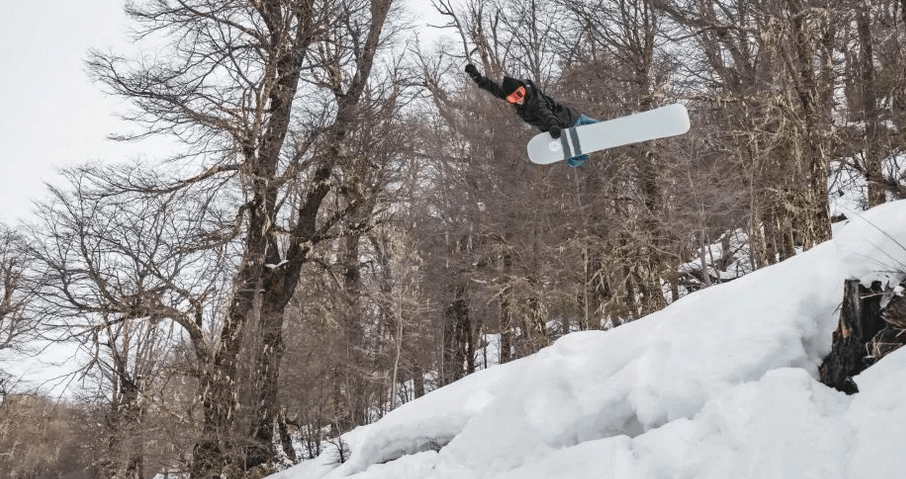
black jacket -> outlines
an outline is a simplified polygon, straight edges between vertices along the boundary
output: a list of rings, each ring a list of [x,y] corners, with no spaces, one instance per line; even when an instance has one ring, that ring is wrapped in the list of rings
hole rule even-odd
[[[546,132],[551,126],[556,125],[563,129],[571,127],[575,124],[581,114],[573,108],[561,104],[545,94],[530,80],[521,80],[526,89],[525,101],[523,105],[513,104],[517,114],[527,123],[536,127],[541,131]],[[476,81],[479,87],[502,99],[506,98],[500,85],[481,75]]]

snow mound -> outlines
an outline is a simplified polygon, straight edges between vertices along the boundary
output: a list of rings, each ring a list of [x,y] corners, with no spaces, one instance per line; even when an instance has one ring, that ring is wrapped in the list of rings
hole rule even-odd
[[[880,281],[885,284],[898,273],[906,271],[906,235],[896,233],[903,230],[906,223],[906,200],[882,204],[863,213],[846,212],[850,218],[842,228],[836,232],[834,240],[841,260],[846,268],[846,276],[850,279],[860,279],[863,284],[869,285],[874,281]]]
[[[837,238],[777,265],[754,272],[736,281],[697,292],[650,316],[606,332],[571,333],[535,355],[477,373],[401,407],[374,424],[357,429],[345,437],[353,454],[345,464],[335,464],[328,453],[275,476],[284,479],[340,478],[650,478],[824,478],[901,477],[906,464],[906,455],[897,454],[906,420],[906,350],[895,352],[856,378],[862,392],[851,398],[816,382],[818,364],[829,351],[844,278],[873,277],[906,263],[906,250],[896,250],[906,235],[906,202],[896,202],[865,213],[838,231]]]

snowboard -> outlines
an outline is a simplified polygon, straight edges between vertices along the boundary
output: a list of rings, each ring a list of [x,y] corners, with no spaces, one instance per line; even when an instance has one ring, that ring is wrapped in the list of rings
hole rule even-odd
[[[531,139],[527,146],[528,155],[531,161],[538,164],[548,164],[584,154],[619,146],[683,134],[690,129],[690,121],[685,106],[680,104],[672,104],[660,108],[600,122],[561,130],[561,139],[553,139],[547,131],[540,133]]]

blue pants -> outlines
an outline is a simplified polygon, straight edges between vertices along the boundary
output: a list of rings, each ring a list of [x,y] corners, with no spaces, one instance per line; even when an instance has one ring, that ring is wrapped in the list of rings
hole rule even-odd
[[[569,166],[575,168],[581,166],[585,162],[587,158],[587,154],[583,154],[575,157],[568,158],[566,161]],[[598,120],[582,114],[580,116],[573,126],[574,127],[596,123],[600,120]]]

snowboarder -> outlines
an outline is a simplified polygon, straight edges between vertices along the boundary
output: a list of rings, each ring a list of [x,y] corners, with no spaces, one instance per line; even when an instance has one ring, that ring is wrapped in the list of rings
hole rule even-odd
[[[579,112],[573,108],[561,104],[545,94],[530,80],[521,80],[505,76],[499,85],[495,82],[480,74],[475,66],[470,63],[465,68],[466,72],[478,86],[499,98],[504,99],[514,106],[516,113],[523,121],[538,128],[541,132],[548,132],[554,140],[560,138],[562,129],[594,123],[599,121]],[[583,154],[575,157],[567,158],[568,166],[575,167],[581,166],[587,159],[587,155]]]

